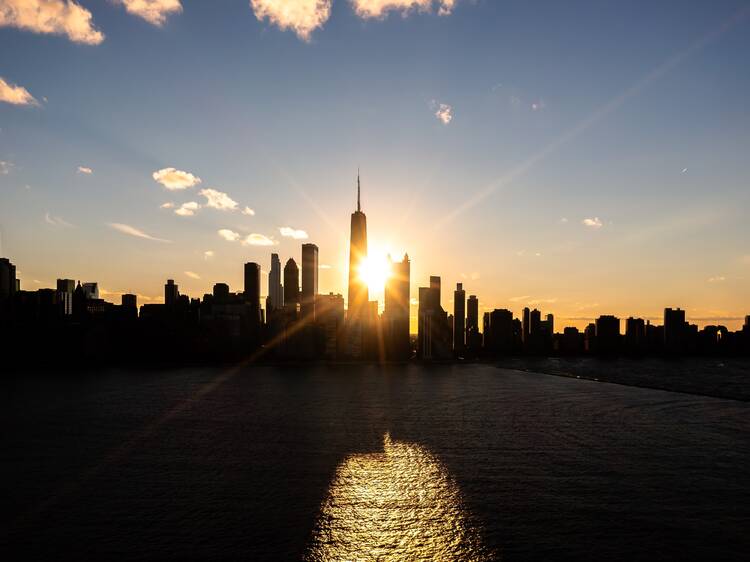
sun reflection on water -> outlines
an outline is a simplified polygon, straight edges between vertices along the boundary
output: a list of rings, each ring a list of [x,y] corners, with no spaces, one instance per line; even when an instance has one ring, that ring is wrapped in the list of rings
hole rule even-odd
[[[436,457],[419,445],[394,441],[386,433],[383,452],[352,455],[339,465],[320,513],[307,557],[308,561],[369,561],[376,560],[399,561],[430,560],[482,561],[496,558],[483,548],[477,529],[470,524],[456,484]]]

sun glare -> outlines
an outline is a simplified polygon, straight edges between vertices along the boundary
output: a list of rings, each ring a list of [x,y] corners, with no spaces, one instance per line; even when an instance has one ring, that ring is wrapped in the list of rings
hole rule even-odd
[[[360,279],[366,283],[370,291],[374,293],[382,292],[386,281],[391,273],[389,261],[385,255],[377,255],[370,254],[362,263],[359,270]]]

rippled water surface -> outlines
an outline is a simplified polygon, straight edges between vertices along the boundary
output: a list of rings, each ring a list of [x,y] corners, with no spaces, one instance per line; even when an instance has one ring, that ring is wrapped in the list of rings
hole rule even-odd
[[[164,372],[111,371],[77,376],[47,374],[6,377],[0,410],[2,425],[2,486],[0,552],[13,552],[13,559],[57,559],[74,556],[100,559],[143,558],[283,560],[591,560],[746,559],[750,546],[750,406],[745,402],[499,369],[481,365],[433,367],[257,367],[181,369]]]

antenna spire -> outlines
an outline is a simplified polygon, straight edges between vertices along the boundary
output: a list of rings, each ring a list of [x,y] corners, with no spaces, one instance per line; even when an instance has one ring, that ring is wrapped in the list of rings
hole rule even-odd
[[[357,212],[361,212],[361,203],[360,196],[361,192],[360,181],[360,171],[358,166],[357,187]]]

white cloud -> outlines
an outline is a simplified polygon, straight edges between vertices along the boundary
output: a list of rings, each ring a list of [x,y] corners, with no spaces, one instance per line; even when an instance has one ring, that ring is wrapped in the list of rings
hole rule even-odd
[[[301,230],[295,229],[287,226],[279,227],[279,229],[282,236],[291,238],[299,240],[300,239],[306,239],[309,237],[305,230]]]
[[[24,87],[9,83],[0,76],[0,101],[14,105],[39,105],[36,99]],[[2,18],[2,0],[0,0],[0,18]]]
[[[170,167],[155,171],[152,175],[153,179],[169,190],[183,190],[201,183],[201,179],[191,173],[179,170]]]
[[[262,21],[266,19],[272,24],[283,30],[289,29],[295,32],[297,36],[306,41],[310,40],[311,33],[316,29],[321,27],[330,17],[332,0],[249,0],[257,20]]]
[[[710,283],[724,282],[726,279],[726,277],[722,276],[713,276],[715,277],[711,277],[706,280]]]
[[[65,227],[67,228],[74,227],[74,225],[66,221],[60,217],[52,216],[48,211],[44,217],[47,224],[58,227]]]
[[[5,175],[9,174],[10,171],[13,166],[14,165],[10,162],[6,161],[0,161],[0,175]]]
[[[215,254],[214,251],[210,250],[206,251],[205,251],[203,255],[205,260],[209,260],[213,258]]]
[[[245,215],[249,216],[253,216],[256,214],[254,210],[251,208],[247,206],[244,206],[246,207],[242,210],[242,214]]]
[[[350,0],[357,15],[362,18],[383,18],[391,11],[397,11],[405,15],[412,11],[417,11],[428,12],[437,7],[437,14],[443,16],[451,14],[457,0]]]
[[[233,200],[225,193],[214,189],[208,188],[200,191],[199,194],[205,197],[207,200],[206,206],[220,210],[235,210],[238,206],[237,202]]]
[[[600,229],[603,225],[602,221],[597,217],[592,218],[587,218],[583,219],[582,224],[587,227],[594,229]]]
[[[224,240],[232,242],[236,241],[240,239],[240,234],[236,232],[229,229],[220,229],[218,232],[219,236],[223,238]]]
[[[252,233],[246,237],[243,241],[243,245],[264,246],[269,246],[276,245],[278,242],[262,234]]]
[[[681,174],[684,174],[688,172],[688,168],[686,167],[681,170]]]
[[[120,223],[108,223],[108,226],[124,234],[131,236],[159,242],[170,243],[172,242],[169,240],[163,239],[152,236],[146,233],[139,229],[129,225]]]
[[[202,278],[197,274],[191,271],[184,271],[184,274],[188,277],[192,279],[199,280]]]
[[[567,218],[566,217],[562,217],[559,222],[562,224],[565,224],[569,222]]]
[[[165,209],[170,209],[174,208],[175,204],[172,202],[166,202],[161,205],[160,204],[160,208]]]
[[[125,6],[127,12],[143,19],[152,24],[160,27],[166,23],[167,17],[172,14],[176,14],[182,12],[182,6],[180,0],[116,0],[121,4]]]
[[[0,0],[0,27],[4,26],[13,27],[37,33],[65,35],[74,42],[92,45],[100,44],[104,39],[104,34],[94,28],[92,24],[92,13],[72,0]]]
[[[78,173],[83,174],[89,175],[93,174],[93,172],[92,168],[83,166],[78,166],[77,171]]]
[[[196,202],[193,201],[184,203],[178,208],[174,211],[176,215],[183,216],[193,216],[198,209],[200,209],[200,205]]]
[[[434,100],[431,103],[432,109],[435,110],[434,116],[445,125],[449,125],[453,118],[453,109],[450,105],[443,103],[439,103]]]

